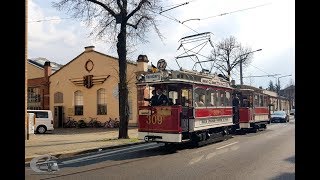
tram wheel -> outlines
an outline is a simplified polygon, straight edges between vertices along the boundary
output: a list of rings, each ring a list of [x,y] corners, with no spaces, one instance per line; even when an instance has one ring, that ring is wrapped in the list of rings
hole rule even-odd
[[[255,127],[253,127],[252,130],[253,133],[257,133],[258,131],[259,130]]]

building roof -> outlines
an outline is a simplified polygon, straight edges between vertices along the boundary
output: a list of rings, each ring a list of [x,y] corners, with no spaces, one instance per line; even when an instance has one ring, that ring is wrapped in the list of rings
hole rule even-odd
[[[284,90],[295,89],[295,85],[291,85],[287,87],[283,89],[281,90]]]
[[[41,57],[36,58],[28,59],[28,63],[29,63],[38,67],[39,68],[43,69],[44,67],[45,62],[48,61],[49,61],[51,66],[52,72],[54,72],[60,69],[63,65],[50,61],[48,59]]]
[[[52,75],[53,75],[59,71],[64,67],[68,65],[72,62],[79,58],[79,57],[85,53],[87,52],[85,51],[83,51],[83,52],[70,61],[62,67],[57,70],[56,72],[52,73]],[[99,52],[94,50],[90,51],[93,52],[103,55],[101,56],[103,56],[114,59],[115,60],[119,61],[119,59],[115,57]],[[128,64],[137,65],[137,62],[131,61],[132,60],[127,60],[127,62]]]

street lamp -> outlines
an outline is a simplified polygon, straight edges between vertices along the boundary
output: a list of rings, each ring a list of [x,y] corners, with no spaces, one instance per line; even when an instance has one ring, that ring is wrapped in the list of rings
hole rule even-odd
[[[243,61],[242,56],[252,53],[263,50],[261,49],[257,49],[257,50],[246,53],[239,56],[240,58],[240,84],[243,85],[243,81],[242,68],[242,59]]]

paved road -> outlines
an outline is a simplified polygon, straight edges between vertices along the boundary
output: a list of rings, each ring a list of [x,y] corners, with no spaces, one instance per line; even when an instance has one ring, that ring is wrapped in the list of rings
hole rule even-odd
[[[244,135],[237,135],[227,140],[197,148],[179,147],[175,150],[164,149],[160,144],[152,143],[128,147],[126,148],[99,152],[67,159],[59,159],[58,162],[60,170],[54,173],[37,173],[26,166],[26,179],[128,179],[132,180],[169,179],[208,179],[239,180],[290,179],[295,180],[295,128],[294,119],[288,123],[270,124],[267,130],[256,133],[251,133]]]

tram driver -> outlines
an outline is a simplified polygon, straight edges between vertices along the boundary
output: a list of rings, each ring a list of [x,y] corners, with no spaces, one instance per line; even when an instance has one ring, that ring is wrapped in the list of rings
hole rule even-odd
[[[156,105],[160,106],[167,105],[168,105],[169,101],[168,97],[164,94],[163,93],[162,89],[158,88],[160,89],[157,89],[156,94],[157,92],[157,101]]]

